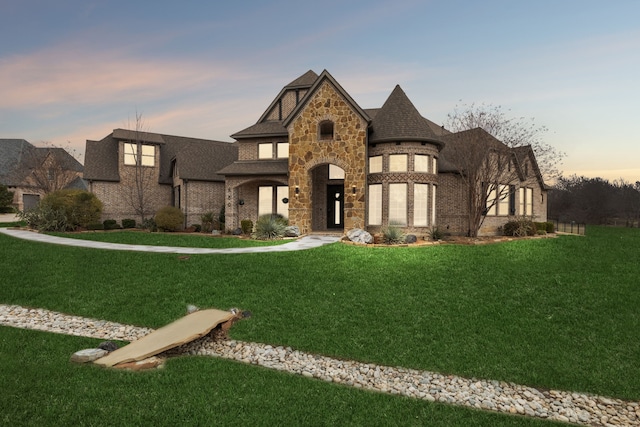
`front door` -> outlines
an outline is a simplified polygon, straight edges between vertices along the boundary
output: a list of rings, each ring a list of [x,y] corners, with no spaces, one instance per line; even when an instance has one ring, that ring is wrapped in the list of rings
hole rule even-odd
[[[344,214],[344,185],[327,185],[327,228],[330,229],[343,228]]]

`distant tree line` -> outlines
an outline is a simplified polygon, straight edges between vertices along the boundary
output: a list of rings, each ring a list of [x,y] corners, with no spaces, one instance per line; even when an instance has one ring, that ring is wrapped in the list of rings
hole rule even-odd
[[[574,221],[579,223],[616,225],[629,227],[640,226],[640,180],[633,184],[621,179],[611,182],[601,178],[590,178],[573,175],[571,177],[559,177],[554,187],[549,193],[548,206],[548,218],[564,222]]]

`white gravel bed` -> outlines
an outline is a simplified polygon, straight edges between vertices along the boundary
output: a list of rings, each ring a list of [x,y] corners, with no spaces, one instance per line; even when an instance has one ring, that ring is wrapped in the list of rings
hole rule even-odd
[[[640,401],[626,401],[588,394],[553,390],[539,390],[534,388],[501,381],[475,379],[424,371],[341,360],[302,352],[291,348],[231,340],[217,341],[207,336],[169,352],[173,353],[221,357],[326,381],[379,392],[402,395],[414,398],[493,411],[548,419],[583,425],[600,426],[640,426]],[[109,340],[132,341],[151,333],[153,329],[124,325],[112,322],[67,315],[46,310],[25,308],[20,306],[0,304],[0,325]]]

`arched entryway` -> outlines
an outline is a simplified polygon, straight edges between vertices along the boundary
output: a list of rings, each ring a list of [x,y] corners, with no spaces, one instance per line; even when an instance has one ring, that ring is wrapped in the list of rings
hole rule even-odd
[[[344,228],[345,195],[344,178],[345,173],[343,169],[336,165],[332,164],[322,164],[310,171],[312,183],[312,231],[338,231],[342,232]]]

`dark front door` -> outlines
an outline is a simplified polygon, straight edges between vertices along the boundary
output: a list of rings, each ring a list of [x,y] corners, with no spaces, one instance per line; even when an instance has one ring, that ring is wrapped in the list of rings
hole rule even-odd
[[[344,185],[327,185],[327,229],[343,228],[344,212]]]

